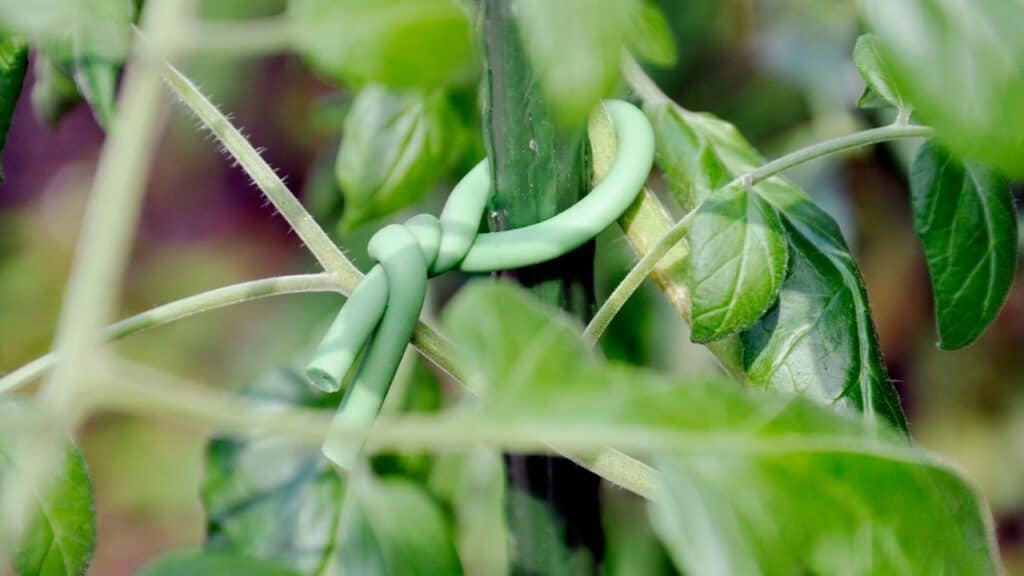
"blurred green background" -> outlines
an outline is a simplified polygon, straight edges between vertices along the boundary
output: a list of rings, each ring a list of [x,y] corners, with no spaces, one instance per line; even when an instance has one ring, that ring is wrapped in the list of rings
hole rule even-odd
[[[951,353],[936,349],[928,279],[921,250],[912,233],[906,174],[914,144],[882,147],[812,163],[790,174],[840,221],[863,271],[890,375],[898,382],[915,440],[961,466],[986,496],[996,516],[998,536],[1009,572],[1024,574],[1024,283],[1020,276],[999,319],[976,345]],[[691,110],[708,110],[732,122],[769,158],[815,141],[890,121],[885,112],[856,109],[862,85],[850,55],[860,29],[855,4],[847,0],[660,0],[678,41],[680,60],[672,70],[651,70],[658,83],[676,100]],[[121,306],[125,315],[199,291],[247,279],[314,269],[297,239],[249,181],[180,108],[170,106],[171,122],[160,144]],[[21,97],[3,159],[6,178],[0,193],[0,374],[44,353],[50,345],[84,204],[103,136],[88,110],[81,106],[54,127],[35,118],[29,97]],[[90,420],[79,438],[95,480],[99,522],[99,544],[92,574],[126,575],[162,551],[202,540],[203,524],[197,495],[205,437],[203,430],[109,414]],[[338,224],[343,209],[332,169],[348,95],[318,80],[296,56],[239,59],[204,55],[184,68],[265,153],[267,159],[361,265],[366,266],[365,243],[380,221],[342,232]],[[117,347],[126,355],[212,385],[236,388],[261,372],[309,353],[342,299],[332,295],[301,295],[244,305],[179,322],[126,340]],[[612,328],[604,347],[609,356],[679,372],[715,370],[703,348],[690,344],[683,325],[652,288],[635,297]],[[616,233],[607,233],[599,240],[598,293],[607,294],[632,260],[629,248]],[[204,0],[203,18],[228,19],[273,15],[283,8],[276,0]],[[627,523],[607,521],[609,567],[627,548],[643,544],[641,536],[619,529]],[[606,512],[622,520],[638,514],[637,507],[613,494]],[[446,278],[433,284],[434,303],[441,303],[457,286],[459,278]],[[445,183],[414,210],[437,210],[448,188]]]

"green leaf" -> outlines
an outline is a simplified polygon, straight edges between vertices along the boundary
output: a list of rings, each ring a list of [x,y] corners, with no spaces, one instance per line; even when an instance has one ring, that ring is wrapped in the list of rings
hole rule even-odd
[[[16,38],[8,36],[0,30],[0,153],[2,153],[7,137],[16,104],[21,92],[27,68],[27,47],[24,42]],[[0,168],[0,182],[3,182],[3,172]]]
[[[960,162],[945,149],[933,142],[927,142],[921,148],[913,164],[911,183],[915,230],[924,248],[934,293],[939,346],[944,349],[956,349],[974,342],[996,317],[1008,295],[1013,281],[1017,258],[1017,224],[1013,198],[1008,182],[996,173],[977,164]]]
[[[202,500],[207,517],[207,545],[209,549],[258,558],[273,559],[303,574],[313,574],[324,565],[334,546],[344,490],[343,482],[317,449],[274,438],[246,440],[230,438],[216,438],[210,442],[206,458],[206,471],[201,492]],[[319,395],[293,370],[278,370],[261,377],[244,393],[248,396],[283,404],[327,408],[338,400],[338,395]]]
[[[662,480],[659,501],[650,507],[653,519],[679,567],[689,573],[713,576],[736,574],[814,574],[993,575],[1001,573],[980,496],[973,492],[954,470],[916,451],[877,445],[838,442],[833,446],[807,433],[791,443],[781,440],[777,448],[762,445],[735,453],[690,458],[667,456],[657,460]]]
[[[43,0],[27,3],[8,0],[0,0],[0,23],[36,42],[40,49],[64,75],[73,78],[78,90],[90,106],[98,122],[105,127],[109,125],[113,112],[118,74],[131,44],[132,36],[131,26],[135,19],[136,8],[133,0]],[[57,92],[47,99],[41,90],[38,97],[44,106],[37,105],[37,111],[43,107],[43,118],[52,118],[61,107],[56,104],[68,102],[68,98],[57,98]],[[60,94],[66,89],[61,85]],[[7,7],[11,3],[21,5]],[[51,75],[50,80],[57,80]]]
[[[687,237],[691,250],[687,282],[692,298],[691,337],[696,343],[716,340],[749,327],[760,318],[776,297],[785,277],[788,255],[785,232],[775,209],[753,190],[741,185],[727,187],[710,195],[701,205],[693,220]]]
[[[667,102],[647,106],[646,111],[655,128],[657,161],[665,173],[671,189],[681,204],[688,207],[699,204],[687,234],[691,254],[687,262],[687,284],[692,300],[691,337],[694,342],[710,342],[750,327],[774,301],[785,276],[788,254],[783,226],[774,208],[762,198],[759,189],[728,184],[742,172],[726,165],[720,157],[719,148],[728,153],[702,125],[710,124],[696,115]]]
[[[408,481],[359,478],[345,482],[316,448],[277,438],[247,440],[220,438],[211,442],[207,457],[202,496],[208,524],[207,548],[222,553],[272,560],[303,575],[324,575],[338,572],[357,574],[456,574],[460,572],[449,528],[439,508],[419,486]],[[272,403],[330,409],[338,404],[339,394],[324,395],[314,391],[296,371],[279,369],[256,381],[244,394]]]
[[[799,392],[822,402],[863,411],[869,418],[881,416],[900,429],[906,426],[897,394],[886,374],[862,279],[837,224],[802,191],[781,178],[774,177],[754,186],[752,190],[778,212],[789,246],[789,273],[778,289],[778,302],[741,336],[745,369],[751,384],[774,389]],[[656,128],[657,160],[680,200],[698,201],[731,177],[744,174],[763,164],[763,160],[731,124],[707,114],[696,114],[669,103],[646,109]],[[714,274],[717,267],[727,267],[737,250],[708,253],[709,247],[729,246],[727,238],[720,237],[730,220],[722,217],[715,227],[690,240],[691,259],[708,274]],[[776,294],[767,292],[772,285],[762,276],[751,301],[767,306]],[[714,303],[715,291],[708,289],[703,297],[694,291],[694,326],[697,331],[699,297]],[[691,292],[702,288],[691,274]],[[756,306],[749,306],[745,317],[749,318]],[[703,308],[714,311],[714,305]]]
[[[1020,104],[1024,99],[1024,37],[1024,3],[1004,0],[973,0],[967,3],[938,0],[861,0],[867,22],[877,35],[885,57],[892,70],[892,84],[912,107],[922,121],[936,129],[937,137],[961,158],[975,160],[999,170],[1012,177],[1024,176],[1024,108]]]
[[[265,559],[256,559],[208,551],[177,551],[164,556],[148,565],[139,572],[138,576],[182,576],[215,575],[278,576],[299,576],[299,574]]]
[[[645,434],[647,451],[656,453],[661,489],[650,507],[658,529],[679,567],[692,574],[838,574],[861,573],[926,574],[998,574],[998,558],[990,528],[990,517],[981,500],[955,471],[908,445],[904,437],[880,421],[877,426],[790,395],[745,392],[731,383],[708,378],[679,383],[657,373],[603,362],[578,338],[579,327],[563,314],[530,298],[524,291],[502,283],[479,282],[463,290],[444,312],[444,324],[464,364],[487,391],[475,415],[482,422],[533,431],[556,428],[608,438]]]
[[[288,12],[299,48],[321,72],[339,83],[360,85],[374,83],[397,87],[435,88],[454,83],[463,83],[475,76],[477,57],[472,22],[472,6],[463,0],[377,0],[370,2],[363,0],[290,0]]]
[[[780,212],[789,239],[791,272],[781,287],[777,304],[756,324],[741,336],[744,348],[744,364],[751,382],[779,390],[799,392],[827,404],[862,412],[869,421],[880,417],[897,428],[906,429],[906,423],[897,393],[887,375],[862,279],[836,223],[800,190],[782,180],[774,179],[761,188],[763,194]]]
[[[506,471],[501,454],[490,450],[477,450],[466,454],[439,454],[430,478],[430,486],[433,493],[440,495],[453,507],[456,519],[455,526],[459,556],[467,574],[498,575],[509,574],[508,530],[505,517],[506,499]]]
[[[390,575],[405,574],[443,574],[460,575],[462,571],[454,545],[451,530],[439,507],[421,487],[409,481],[397,479],[378,480],[360,479],[350,489],[350,497],[355,497],[350,517],[340,528],[343,535],[340,547],[332,559],[333,566],[344,574]]]
[[[47,488],[16,486],[20,483],[36,481],[25,477],[30,463],[20,460],[20,453],[31,448],[12,436],[9,430],[0,435],[0,490],[25,490],[33,499],[30,505],[31,514],[27,523],[19,527],[11,541],[15,543],[9,551],[13,567],[22,576],[79,576],[85,573],[90,563],[96,540],[95,514],[91,482],[82,456],[75,446],[68,444],[63,457],[47,479]],[[32,408],[28,404],[5,402],[0,410],[4,419],[12,419]],[[29,452],[24,458],[29,458],[36,453]]]
[[[346,119],[344,133],[336,164],[336,176],[345,198],[344,227],[351,228],[366,221],[393,213],[422,199],[445,171],[453,156],[449,140],[451,128],[456,121],[444,96],[439,93],[427,95],[416,92],[394,92],[375,85],[362,90],[356,98]]]
[[[901,95],[892,84],[893,73],[883,53],[883,48],[877,36],[873,34],[863,34],[858,39],[853,50],[853,59],[855,64],[866,84],[864,92],[858,102],[858,106],[862,108],[882,107],[890,105],[900,109],[906,108],[906,104]]]
[[[133,0],[81,0],[77,25],[72,35],[73,75],[75,81],[97,120],[103,127],[109,127],[113,115],[118,75],[131,43],[131,26],[135,19],[135,8]]]
[[[660,8],[650,0],[646,0],[635,11],[633,19],[633,27],[630,31],[627,38],[627,45],[630,51],[649,63],[662,67],[670,67],[676,64],[678,57],[677,46],[670,26]]]
[[[35,80],[32,87],[31,98],[34,112],[40,121],[52,127],[58,123],[69,111],[83,99],[73,79],[60,70],[50,57],[41,51],[36,53],[34,66]]]
[[[691,209],[713,192],[732,182],[736,178],[764,163],[763,158],[744,138],[733,125],[710,114],[689,111],[671,102],[646,104],[644,110],[651,122],[656,134],[656,164],[665,175],[673,195],[684,208]]]
[[[583,126],[591,110],[617,86],[622,52],[640,6],[639,0],[561,0],[554,2],[547,0],[515,0],[515,10],[520,22],[524,46],[554,115],[564,126]]]

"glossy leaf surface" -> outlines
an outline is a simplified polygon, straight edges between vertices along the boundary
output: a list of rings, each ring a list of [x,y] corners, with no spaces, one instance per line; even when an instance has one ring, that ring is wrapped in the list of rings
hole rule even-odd
[[[758,184],[752,189],[778,212],[789,246],[789,272],[779,288],[777,302],[741,336],[745,369],[751,382],[761,387],[802,393],[821,402],[860,410],[870,418],[880,416],[898,428],[906,428],[896,391],[887,377],[861,276],[835,221],[802,191],[780,177],[773,177]],[[657,127],[659,160],[673,188],[698,200],[721,182],[720,170],[737,175],[747,173],[763,163],[763,159],[732,125],[710,115],[693,113],[666,103],[676,111],[649,108],[648,113]],[[691,241],[692,258],[697,259],[701,246]],[[667,166],[667,162],[679,162],[684,168]],[[707,162],[712,153],[717,162]]]
[[[361,91],[355,100],[345,122],[343,137],[336,164],[336,176],[345,199],[343,226],[350,228],[369,220],[390,214],[423,198],[448,166],[452,155],[449,139],[454,121],[453,113],[443,95],[438,93],[427,95],[416,92],[394,92],[378,86],[371,86]]]
[[[696,205],[697,210],[686,236],[691,252],[688,262],[687,284],[692,300],[691,337],[696,343],[713,341],[750,327],[760,318],[775,299],[785,276],[788,254],[785,233],[775,208],[763,199],[758,189],[728,184],[741,173],[728,167],[720,157],[717,144],[698,124],[699,117],[670,103],[647,106],[647,113],[656,127],[658,161],[679,201],[687,206]]]
[[[1024,175],[1024,106],[1024,73],[1024,4],[1010,0],[860,0],[868,25],[878,36],[893,72],[893,83],[925,124],[935,127],[939,139],[962,158],[981,162],[1014,177]]]
[[[435,88],[473,78],[477,58],[471,4],[462,0],[377,0],[370,2],[363,0],[294,0],[289,3],[289,16],[295,30],[298,47],[320,71],[339,83],[359,85],[373,83],[396,87]]]
[[[789,394],[752,394],[724,381],[708,379],[679,382],[649,371],[604,363],[578,338],[578,326],[565,316],[507,285],[481,282],[464,290],[445,312],[444,323],[471,372],[488,391],[478,408],[483,421],[534,430],[550,426],[612,439],[628,434],[649,434],[648,451],[656,453],[662,489],[650,508],[660,533],[680,569],[697,574],[892,573],[913,574],[996,574],[998,568],[989,515],[980,499],[953,470],[908,445],[904,437],[881,422],[876,426]]]
[[[691,337],[696,343],[716,340],[751,326],[761,316],[776,297],[785,275],[788,255],[785,235],[776,210],[754,190],[741,186],[729,186],[713,193],[703,202],[694,218],[687,236],[691,249],[688,283],[692,300]]]
[[[911,181],[915,231],[924,248],[934,293],[939,347],[946,349],[956,349],[974,342],[995,318],[1006,299],[1013,281],[1017,257],[1017,225],[1013,198],[1007,181],[996,173],[976,164],[963,164],[937,143],[929,142],[922,146],[914,162]]]

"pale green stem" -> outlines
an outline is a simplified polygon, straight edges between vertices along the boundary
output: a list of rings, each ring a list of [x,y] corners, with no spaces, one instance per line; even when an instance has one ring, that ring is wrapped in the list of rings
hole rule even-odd
[[[342,285],[351,290],[358,284],[362,276],[358,270],[344,255],[254,147],[240,132],[198,89],[192,82],[169,63],[164,63],[163,75],[168,84],[180,99],[220,141],[228,152],[254,181],[267,198],[284,218],[326,271],[336,278]]]
[[[119,284],[133,241],[145,182],[159,133],[165,117],[161,99],[160,73],[146,65],[137,54],[127,65],[123,87],[107,140],[102,150],[61,311],[56,340],[57,353],[64,359],[43,387],[42,396],[58,414],[67,416],[72,423],[76,417],[72,388],[94,354],[100,341],[100,332],[114,312],[120,291]],[[144,15],[147,31],[157,46],[165,46],[173,35],[179,15],[180,3],[170,0],[159,0],[148,6]]]
[[[614,318],[628,300],[636,291],[653,271],[661,260],[685,235],[696,211],[691,211],[671,227],[640,259],[629,271],[597,311],[583,332],[583,338],[592,345],[596,343],[604,333]]]
[[[371,426],[345,426],[332,428],[340,435],[355,440],[366,440],[367,452],[442,450],[465,450],[483,446],[526,452],[549,452],[555,444],[576,454],[596,455],[589,462],[609,461],[623,450],[645,454],[669,451],[680,455],[767,454],[841,452],[926,464],[930,459],[907,445],[854,435],[846,436],[802,434],[758,436],[742,429],[722,431],[600,423],[562,422],[555,420],[505,420],[469,413],[455,415],[408,415],[380,417]],[[96,407],[140,415],[177,419],[214,428],[219,432],[249,435],[276,434],[315,446],[321,443],[330,423],[332,411],[303,408],[261,400],[252,400],[205,386],[147,367],[119,360],[109,366],[110,383],[95,392]],[[640,495],[652,497],[656,486],[652,468],[627,457],[630,466],[640,465],[632,483]]]
[[[122,320],[105,328],[102,332],[103,339],[111,342],[146,329],[162,325],[200,313],[240,303],[276,295],[309,292],[340,291],[337,284],[327,273],[278,277],[245,282],[208,291],[159,306]],[[58,356],[51,352],[11,372],[0,379],[0,395],[11,392],[31,382],[56,365]]]
[[[794,167],[822,157],[874,144],[901,139],[918,138],[927,138],[933,135],[933,129],[926,126],[907,126],[894,124],[887,126],[860,131],[814,144],[785,155],[736,178],[732,184],[754,185]]]
[[[53,476],[51,472],[60,458],[62,437],[76,425],[85,412],[79,392],[83,376],[90,374],[102,352],[100,331],[113,314],[120,295],[119,286],[131,249],[139,215],[144,186],[165,115],[161,99],[160,73],[147,65],[137,51],[127,65],[122,88],[107,139],[100,155],[58,323],[56,349],[62,361],[46,381],[40,393],[41,410],[51,416],[59,428],[53,434],[28,439],[15,445],[16,460],[32,463],[23,468],[24,480],[4,487],[0,504],[3,524],[0,534],[21,525],[32,511],[30,490],[43,490]],[[159,48],[169,44],[182,11],[190,3],[173,0],[153,0],[147,4],[143,17],[145,29]]]
[[[284,17],[276,16],[264,18],[235,21],[202,21],[196,22],[180,31],[173,50],[174,54],[206,54],[218,57],[255,57],[291,51],[294,45],[295,34],[290,21]]]

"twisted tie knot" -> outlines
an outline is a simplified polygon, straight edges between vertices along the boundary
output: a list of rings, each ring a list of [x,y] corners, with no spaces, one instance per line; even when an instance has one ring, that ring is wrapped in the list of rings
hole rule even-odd
[[[617,135],[618,153],[607,175],[584,198],[566,210],[542,222],[514,230],[477,234],[492,187],[487,160],[481,161],[454,188],[439,217],[427,214],[415,215],[402,224],[387,225],[373,235],[367,250],[376,263],[351,295],[328,330],[306,372],[311,383],[327,392],[336,392],[365,346],[364,358],[331,426],[344,429],[371,425],[379,411],[416,324],[425,299],[428,278],[457,268],[467,272],[486,272],[523,267],[557,258],[584,244],[616,220],[627,209],[641,189],[653,163],[654,133],[642,112],[621,100],[604,102]],[[339,468],[349,468],[361,449],[361,443],[330,432],[322,450]]]

